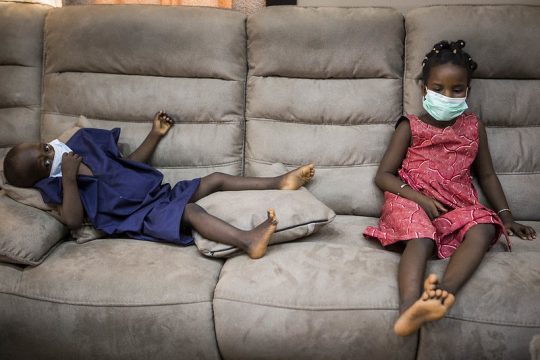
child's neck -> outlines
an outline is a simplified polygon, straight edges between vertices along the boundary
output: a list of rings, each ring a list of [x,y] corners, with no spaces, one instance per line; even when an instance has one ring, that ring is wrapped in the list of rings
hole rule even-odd
[[[439,128],[445,128],[453,125],[456,121],[459,116],[451,120],[447,121],[439,121],[435,119],[430,115],[426,113],[422,113],[418,118],[423,122],[429,125]]]

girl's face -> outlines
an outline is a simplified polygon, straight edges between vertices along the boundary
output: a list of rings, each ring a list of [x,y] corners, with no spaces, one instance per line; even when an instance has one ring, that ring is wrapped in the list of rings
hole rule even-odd
[[[465,68],[449,63],[433,66],[429,71],[429,76],[427,82],[423,88],[424,96],[426,92],[425,86],[430,90],[451,98],[461,98],[466,97],[468,86],[468,76],[467,71]]]

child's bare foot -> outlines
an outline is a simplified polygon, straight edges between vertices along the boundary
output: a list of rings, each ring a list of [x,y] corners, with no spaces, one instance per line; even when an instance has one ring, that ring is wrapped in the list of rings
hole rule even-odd
[[[277,227],[278,221],[274,209],[268,209],[267,214],[268,218],[264,222],[260,224],[256,227],[248,232],[246,242],[247,244],[245,250],[251,259],[257,259],[263,256],[266,252],[269,240],[270,240],[271,236],[275,231]]]
[[[394,332],[400,336],[407,336],[418,330],[424,323],[441,319],[449,310],[453,305],[455,301],[454,295],[444,290],[440,289],[431,288],[437,281],[436,275],[432,274],[426,280],[424,284],[425,291],[420,298],[399,317],[394,326]]]
[[[435,292],[437,288],[438,283],[438,279],[437,275],[432,273],[433,274],[428,275],[428,276],[424,282],[424,290],[430,297],[434,297],[435,296]]]
[[[314,164],[309,164],[300,167],[285,174],[280,177],[279,189],[284,190],[295,190],[299,188],[309,182],[314,177],[315,171]]]

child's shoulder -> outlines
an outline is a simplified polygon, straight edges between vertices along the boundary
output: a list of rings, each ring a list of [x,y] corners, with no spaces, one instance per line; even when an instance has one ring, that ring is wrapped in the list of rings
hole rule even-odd
[[[402,128],[410,128],[410,122],[412,117],[416,117],[414,115],[406,114],[407,115],[403,115],[396,121],[395,128],[395,129]]]

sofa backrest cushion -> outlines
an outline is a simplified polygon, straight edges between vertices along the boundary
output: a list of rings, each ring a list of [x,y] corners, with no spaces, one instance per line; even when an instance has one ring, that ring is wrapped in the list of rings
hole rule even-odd
[[[284,163],[290,168],[302,163],[315,162],[317,169],[316,177],[308,187],[312,193],[339,214],[378,215],[382,201],[382,194],[372,181],[395,122],[402,113],[402,65],[404,30],[402,15],[392,9],[376,8],[358,8],[354,9],[270,7],[249,18],[247,23],[248,43],[248,74],[246,112],[246,174],[258,176],[269,174],[272,163]]]
[[[174,182],[218,171],[238,175],[242,173],[244,124],[244,94],[246,71],[245,16],[237,12],[206,8],[139,6],[101,6],[93,5],[68,7],[51,11],[45,26],[45,64],[42,139],[49,141],[76,122],[80,115],[85,115],[92,126],[103,128],[121,127],[120,142],[127,144],[127,154],[139,145],[150,130],[153,116],[159,110],[164,110],[174,117],[177,123],[162,141],[151,160],[152,164],[164,173],[166,181]]]
[[[24,142],[39,142],[40,117],[43,27],[46,14],[50,7],[42,5],[0,2],[0,159],[14,145]]]
[[[468,100],[469,110],[476,113],[487,127],[488,139],[495,169],[503,187],[515,217],[526,220],[540,220],[540,148],[537,143],[540,138],[540,45],[540,6],[515,6],[438,6],[422,8],[410,11],[406,16],[406,46],[404,90],[404,112],[417,114],[422,112],[420,79],[422,59],[435,43],[441,40],[454,41],[460,39],[467,41],[465,49],[479,65],[474,73]]]

